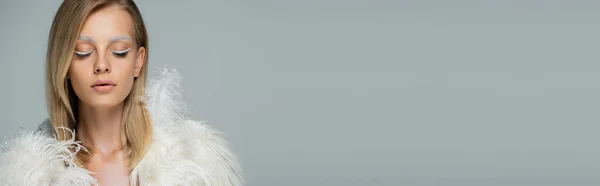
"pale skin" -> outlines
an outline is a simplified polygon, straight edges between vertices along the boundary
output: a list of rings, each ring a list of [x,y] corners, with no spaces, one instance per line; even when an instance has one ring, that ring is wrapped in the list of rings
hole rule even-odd
[[[130,14],[119,6],[109,6],[96,11],[88,16],[82,27],[68,72],[68,77],[78,98],[77,136],[79,141],[91,151],[89,162],[84,166],[90,171],[96,173],[92,175],[100,185],[129,185],[129,176],[131,171],[127,167],[128,161],[125,153],[122,148],[121,135],[121,123],[124,107],[124,100],[132,90],[134,78],[138,76],[141,69],[145,62],[146,51],[144,47],[138,47],[135,43],[134,26]],[[109,91],[100,91],[94,86],[98,80],[110,80],[114,85],[100,85],[108,87]]]

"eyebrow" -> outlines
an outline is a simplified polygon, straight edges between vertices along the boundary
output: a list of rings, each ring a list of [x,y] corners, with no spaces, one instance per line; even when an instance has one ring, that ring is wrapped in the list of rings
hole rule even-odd
[[[133,39],[131,37],[127,36],[116,36],[108,40],[109,43],[112,43],[117,41],[126,40],[133,41]],[[81,40],[89,42],[96,44],[98,42],[95,39],[87,36],[80,36],[79,35],[78,40]]]
[[[114,37],[110,39],[109,38],[109,43],[115,42],[118,41],[125,40],[134,41],[128,36],[116,36]]]

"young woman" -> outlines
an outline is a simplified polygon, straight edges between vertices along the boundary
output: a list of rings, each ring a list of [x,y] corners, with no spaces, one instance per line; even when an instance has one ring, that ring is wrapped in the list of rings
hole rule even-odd
[[[0,150],[0,185],[209,185],[241,185],[240,168],[234,154],[228,149],[225,141],[218,136],[218,132],[199,122],[186,119],[183,115],[178,88],[180,78],[176,71],[165,69],[159,77],[149,82],[149,89],[145,88],[148,65],[148,36],[139,10],[132,0],[65,0],[60,7],[52,24],[48,42],[46,74],[47,100],[49,119],[42,123],[37,131],[25,132],[4,142]]]

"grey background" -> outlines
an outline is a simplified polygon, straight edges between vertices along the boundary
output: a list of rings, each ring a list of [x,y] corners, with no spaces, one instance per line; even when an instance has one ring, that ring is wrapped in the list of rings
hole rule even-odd
[[[184,96],[194,119],[203,120],[225,132],[243,166],[247,186],[281,185],[599,185],[600,181],[599,94],[600,1],[584,0],[523,0],[517,1],[435,0],[308,0],[250,1],[228,0],[224,1],[138,1],[150,33],[150,65],[155,68],[166,64],[179,70],[183,77]],[[0,8],[0,80],[0,136],[14,135],[20,127],[32,128],[46,117],[43,90],[46,41],[52,19],[61,1],[12,1],[2,1]]]

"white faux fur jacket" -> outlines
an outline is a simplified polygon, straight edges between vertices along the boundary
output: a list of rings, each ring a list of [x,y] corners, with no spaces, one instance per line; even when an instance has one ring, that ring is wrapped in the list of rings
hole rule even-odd
[[[204,123],[186,119],[183,115],[183,111],[179,85],[181,78],[175,70],[169,70],[165,69],[159,77],[151,80],[147,92],[146,100],[153,122],[153,141],[147,153],[131,173],[131,186],[138,185],[135,181],[138,177],[140,185],[150,185],[165,186],[180,185],[184,186],[195,185],[229,186],[230,185],[242,185],[241,170],[235,156],[227,146],[227,142],[219,136],[220,133]],[[74,139],[67,141],[59,141],[54,138],[52,127],[47,119],[36,131],[24,131],[14,137],[5,140],[0,147],[0,186],[7,186],[37,186],[98,185],[87,169],[79,167],[74,163],[74,155],[69,148],[81,147]]]

